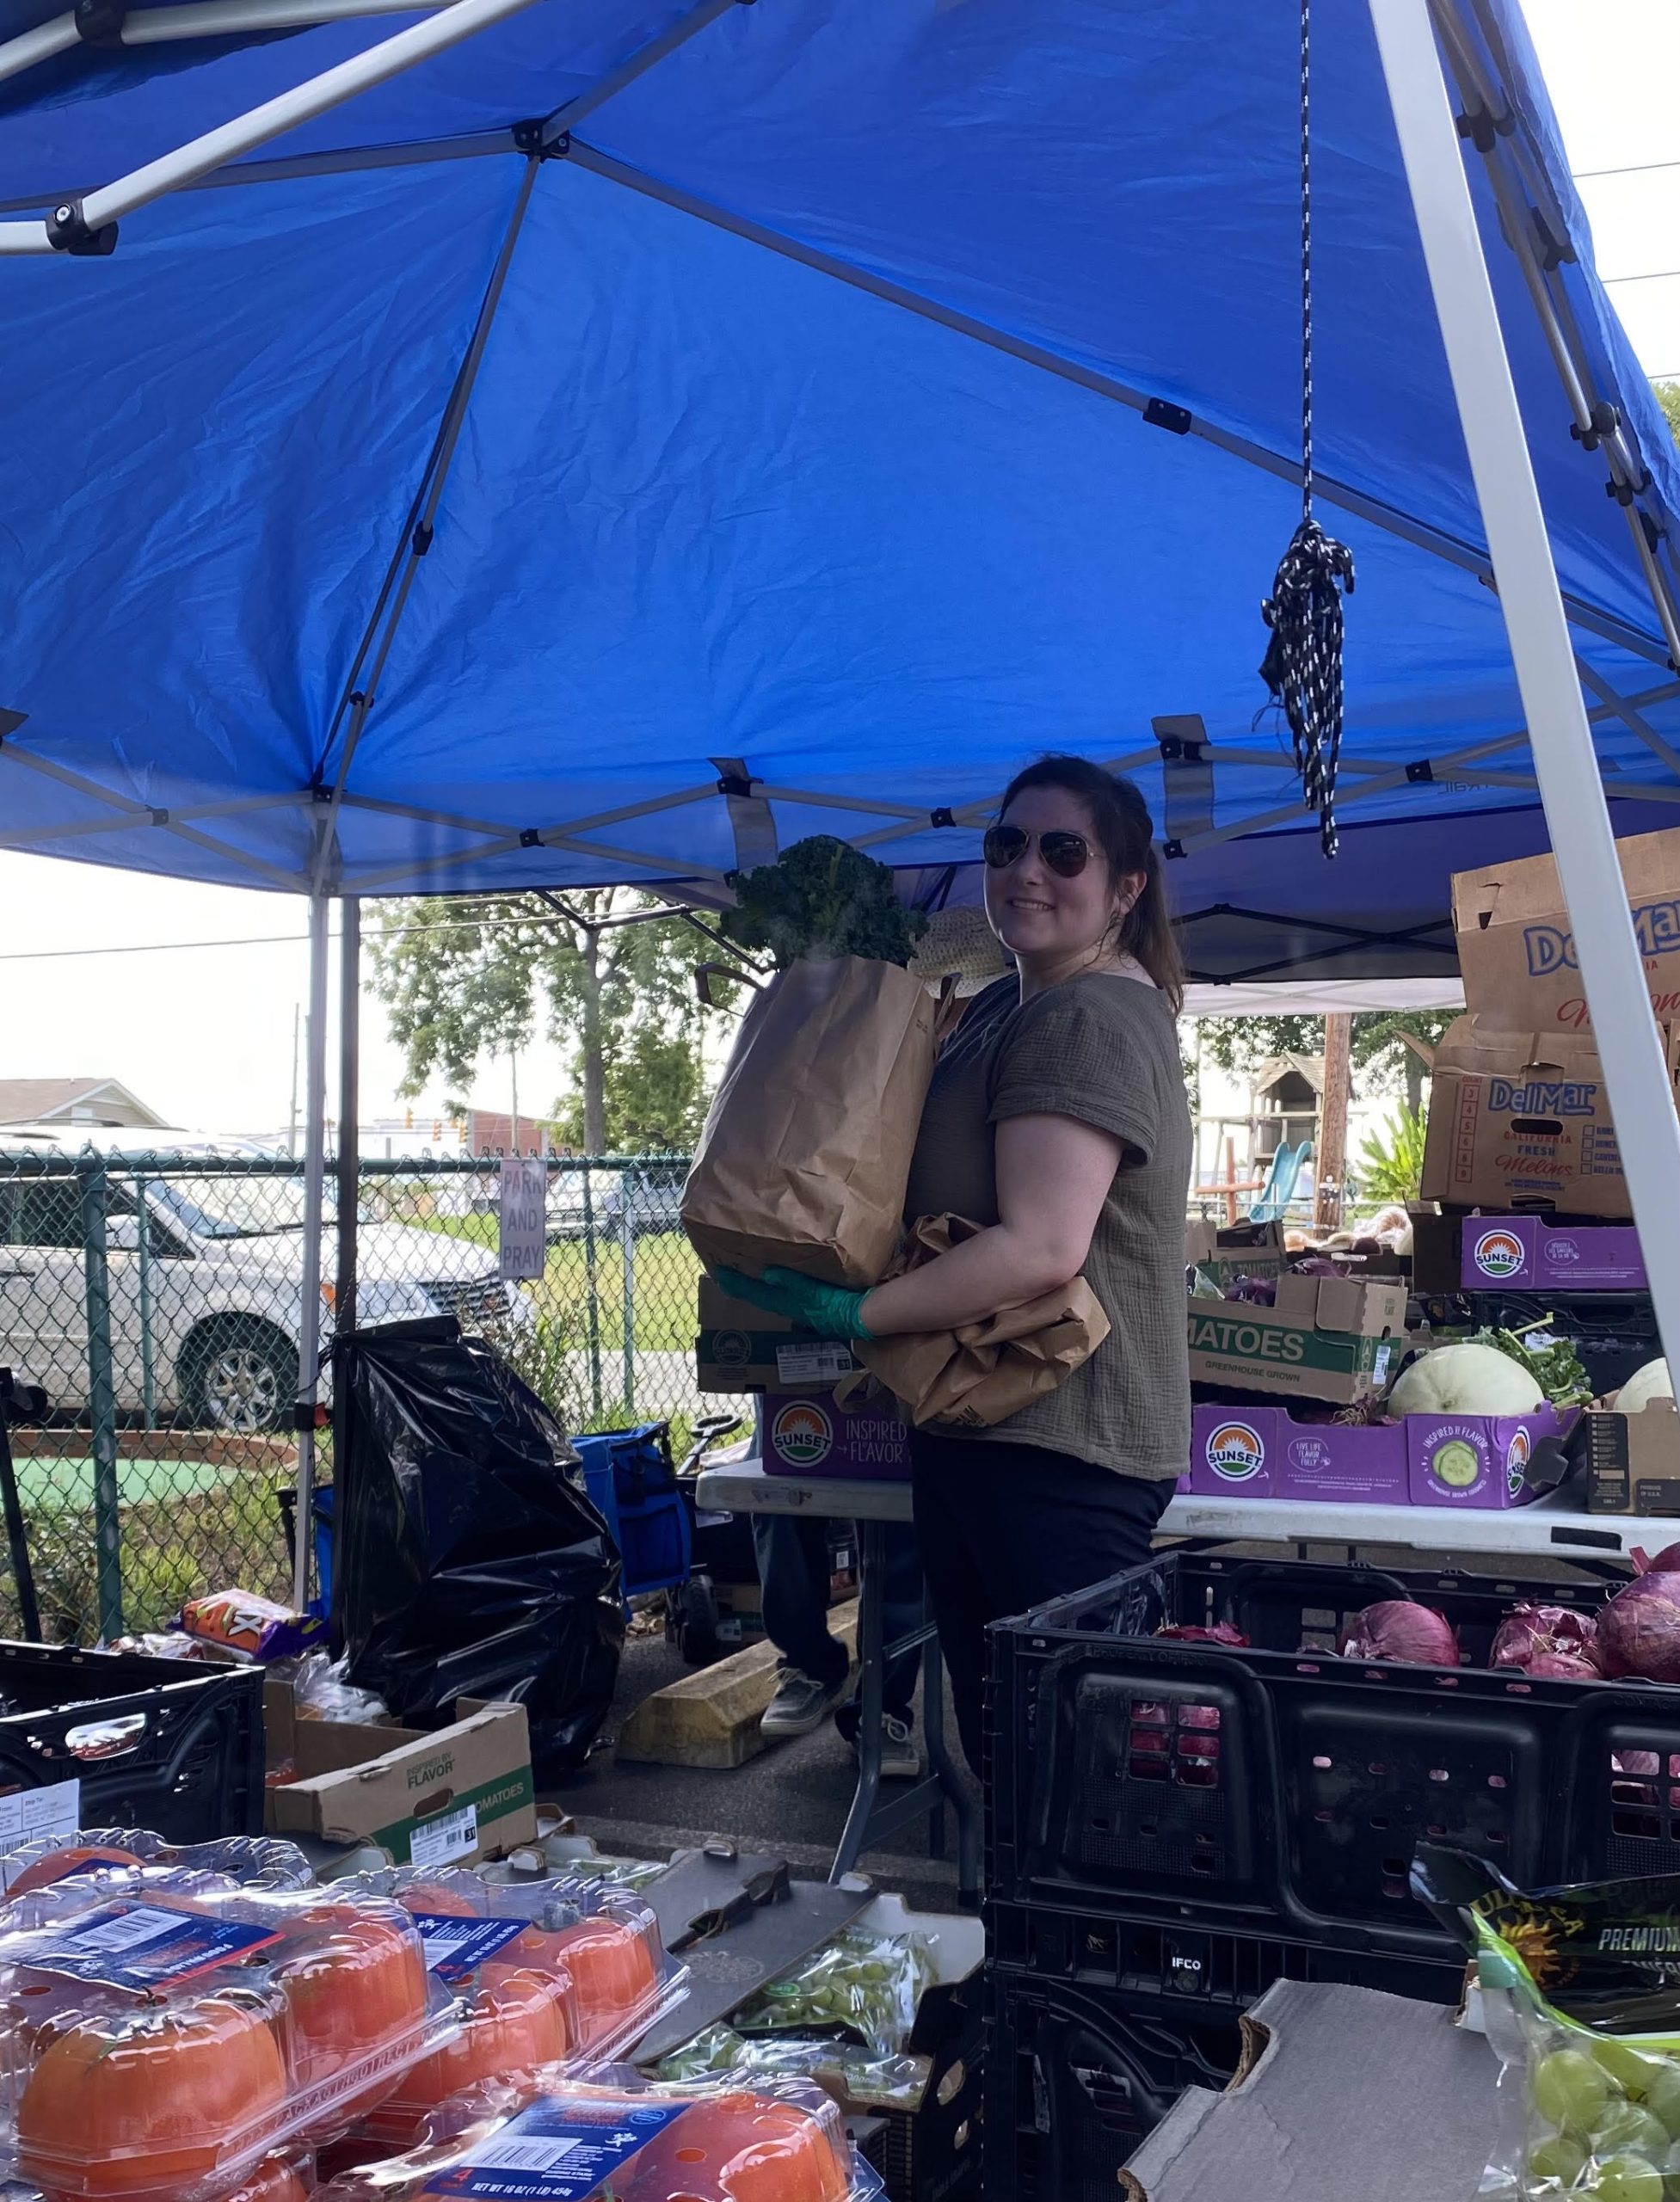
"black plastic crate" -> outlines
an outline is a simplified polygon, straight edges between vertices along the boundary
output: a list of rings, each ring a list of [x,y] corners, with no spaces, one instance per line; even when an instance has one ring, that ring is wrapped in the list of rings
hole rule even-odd
[[[1596,1397],[1613,1392],[1662,1350],[1649,1292],[1553,1294],[1494,1290],[1431,1298],[1425,1305],[1431,1320],[1451,1325],[1500,1327],[1518,1331],[1543,1319],[1553,1334],[1569,1339],[1575,1346]]]
[[[143,1826],[177,1843],[262,1832],[265,1793],[262,1672],[259,1667],[198,1667],[136,1655],[108,1654],[0,1641],[0,1700],[22,1709],[0,1715],[0,1790],[34,1788],[78,1778],[83,1826]]]
[[[994,1628],[987,1711],[988,1894],[998,1903],[1150,1916],[1428,1958],[1449,1954],[1450,1940],[1408,1891],[1409,1867],[1418,1839],[1452,1842],[1484,1854],[1521,1885],[1680,1870],[1680,1691],[1636,1683],[1536,1682],[1483,1667],[1499,1618],[1519,1599],[1596,1609],[1607,1594],[1600,1586],[1174,1554]],[[1446,1613],[1471,1664],[1455,1671],[1344,1661],[1332,1655],[1343,1622],[1369,1602],[1408,1594]],[[1228,1621],[1252,1640],[1248,1650],[1160,1640],[1163,1623],[1204,1624]]]
[[[988,1906],[988,1952],[994,1968],[1040,1981],[1057,1981],[1102,1996],[1120,2009],[1175,2021],[1231,2022],[1280,1980],[1363,1987],[1448,2007],[1457,2004],[1463,1990],[1466,1965],[1462,1953],[1431,1959],[1209,1928],[1195,1913],[1176,1919],[1138,1917],[1111,1912],[1078,1912],[994,1904]]]
[[[1121,2168],[1187,2086],[1223,2088],[1237,2068],[1243,2045],[1237,2023],[1174,2022],[1128,2012],[1099,1994],[1056,1983],[1034,1981],[989,1966],[987,1981],[987,2039],[982,2192],[986,2202],[1114,2202]]]

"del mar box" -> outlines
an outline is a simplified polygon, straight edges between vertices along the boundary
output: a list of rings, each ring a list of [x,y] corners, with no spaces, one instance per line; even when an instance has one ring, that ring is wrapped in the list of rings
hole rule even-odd
[[[1602,1067],[1590,1036],[1568,1032],[1517,1032],[1492,1028],[1468,1017],[1455,1020],[1437,1046],[1425,1144],[1421,1196],[1462,1207],[1548,1210],[1558,1215],[1618,1219],[1632,1215]],[[1680,1067],[1680,1024],[1662,1027],[1671,1091]]]
[[[1192,1296],[1188,1302],[1188,1336],[1191,1382],[1347,1403],[1384,1387],[1394,1354],[1402,1348],[1407,1295],[1402,1285],[1346,1278],[1321,1278],[1286,1272],[1278,1276],[1274,1306]]]
[[[1367,1427],[1297,1421],[1287,1409],[1199,1405],[1193,1409],[1191,1467],[1178,1489],[1194,1496],[1233,1495],[1347,1504],[1418,1505],[1494,1510],[1527,1504],[1556,1485],[1565,1470],[1561,1438],[1573,1418],[1545,1404],[1524,1417],[1412,1414],[1396,1423]]]
[[[1452,879],[1453,918],[1468,1007],[1486,1025],[1523,1030],[1581,1031],[1591,1028],[1586,1003],[1554,858],[1549,853],[1456,875]],[[1654,1013],[1661,1022],[1680,1016],[1680,827],[1620,840],[1617,849]]]
[[[1203,1220],[1188,1221],[1185,1234],[1185,1266],[1203,1270],[1223,1289],[1239,1276],[1271,1277],[1280,1274],[1286,1259],[1282,1226],[1275,1221],[1263,1223],[1247,1222],[1217,1227]]]
[[[696,1348],[697,1377],[700,1391],[735,1394],[766,1390],[794,1391],[829,1389],[859,1367],[846,1341],[823,1339],[794,1327],[789,1321],[729,1296],[711,1277],[702,1275],[698,1285],[698,1333]]]
[[[910,1472],[907,1429],[891,1397],[882,1393],[853,1404],[838,1405],[833,1398],[768,1393],[763,1405],[763,1466],[766,1473],[873,1479],[908,1479]]]

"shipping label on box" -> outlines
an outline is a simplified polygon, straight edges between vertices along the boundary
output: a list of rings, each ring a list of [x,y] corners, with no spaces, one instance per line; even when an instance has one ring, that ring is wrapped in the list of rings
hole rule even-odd
[[[1437,1047],[1424,1160],[1422,1197],[1462,1207],[1548,1209],[1560,1215],[1619,1218],[1632,1214],[1601,1063],[1590,1039],[1581,1035],[1507,1033],[1468,1018],[1457,1020]],[[1671,1091],[1676,1079],[1677,1026],[1666,1026],[1663,1036]]]
[[[767,1473],[877,1479],[908,1479],[909,1474],[908,1432],[892,1399],[885,1394],[841,1405],[830,1397],[786,1396],[767,1393],[763,1409],[764,1467]]]
[[[1320,1278],[1287,1273],[1278,1277],[1274,1307],[1193,1297],[1188,1301],[1188,1338],[1191,1381],[1345,1403],[1383,1388],[1398,1351],[1403,1350],[1406,1294],[1400,1285],[1344,1278]]]
[[[1640,1412],[1624,1416],[1596,1401],[1585,1413],[1589,1512],[1642,1516],[1680,1515],[1680,1418],[1671,1400],[1656,1399]]]
[[[1486,1025],[1516,1030],[1584,1031],[1591,1025],[1572,932],[1554,858],[1550,853],[1453,876],[1453,916],[1467,1005]],[[1620,840],[1616,845],[1653,1012],[1660,1022],[1680,1017],[1680,828]]]
[[[702,1276],[698,1287],[698,1333],[696,1344],[697,1381],[701,1391],[731,1394],[772,1390],[828,1389],[859,1368],[847,1341],[822,1339],[745,1301],[732,1299],[709,1277]]]
[[[497,1703],[477,1707],[465,1718],[438,1731],[297,1719],[288,1684],[270,1679],[264,1694],[270,1771],[291,1762],[298,1778],[268,1789],[266,1824],[270,1834],[306,1834],[329,1841],[366,1841],[385,1848],[395,1863],[438,1867],[496,1854],[536,1837],[537,1824],[527,1715],[522,1705]]]
[[[1287,1258],[1281,1225],[1275,1221],[1217,1227],[1206,1221],[1188,1221],[1185,1234],[1185,1268],[1201,1270],[1223,1288],[1240,1276],[1274,1277],[1281,1272]]]

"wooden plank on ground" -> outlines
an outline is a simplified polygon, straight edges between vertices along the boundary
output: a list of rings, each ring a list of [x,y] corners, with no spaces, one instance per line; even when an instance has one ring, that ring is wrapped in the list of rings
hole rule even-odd
[[[666,1686],[643,1701],[625,1720],[618,1738],[617,1756],[626,1761],[709,1768],[736,1768],[766,1747],[759,1723],[775,1691],[778,1654],[773,1645],[764,1641]],[[857,1606],[855,1600],[828,1615],[829,1632],[846,1644],[855,1658]]]

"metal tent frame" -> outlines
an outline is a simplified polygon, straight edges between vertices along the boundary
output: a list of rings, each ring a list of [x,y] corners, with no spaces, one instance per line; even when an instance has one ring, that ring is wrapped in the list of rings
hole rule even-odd
[[[1318,496],[1473,575],[1498,595],[1526,724],[1408,764],[1344,755],[1341,812],[1406,786],[1439,784],[1538,793],[1551,835],[1618,1125],[1663,1335],[1680,1344],[1680,1242],[1662,1226],[1680,1202],[1680,1125],[1665,1075],[1592,742],[1592,723],[1618,719],[1652,755],[1655,778],[1615,783],[1616,797],[1664,806],[1680,803],[1680,754],[1646,715],[1680,693],[1680,604],[1673,524],[1558,274],[1572,249],[1558,191],[1519,107],[1487,0],[1368,0],[1489,548],[1487,552],[1320,475]],[[305,1263],[318,1263],[323,1206],[328,904],[344,901],[342,1171],[354,1169],[358,900],[413,883],[415,864],[344,866],[337,826],[359,808],[435,827],[461,840],[427,865],[428,888],[478,858],[511,850],[548,849],[705,905],[727,895],[723,872],[626,848],[612,828],[662,812],[722,803],[741,859],[760,861],[803,810],[855,815],[854,845],[886,856],[930,831],[973,828],[993,806],[990,796],[957,791],[943,808],[765,782],[741,759],[712,759],[716,776],[642,802],[573,817],[481,817],[360,796],[351,772],[435,516],[540,164],[561,158],[1038,368],[1288,481],[1299,471],[1273,452],[1135,388],[625,165],[575,135],[588,114],[743,0],[703,0],[585,93],[541,120],[461,142],[461,156],[519,153],[526,171],[422,476],[313,772],[297,790],[168,809],[138,802],[3,739],[22,721],[0,714],[0,761],[47,776],[97,807],[69,822],[0,833],[0,845],[16,848],[145,827],[199,846],[263,885],[309,895],[311,954]],[[1661,641],[1560,589],[1460,145],[1462,135],[1481,160],[1585,452],[1601,454],[1655,609]],[[102,188],[60,200],[41,217],[0,222],[0,255],[104,255],[117,248],[120,221],[163,193],[325,172],[341,156],[244,160],[273,138],[530,4],[530,0],[423,0],[427,19]],[[126,11],[119,0],[84,0],[74,11],[0,46],[1,78],[87,40],[138,44],[414,9],[416,0],[216,0]],[[1208,743],[1194,723],[1158,721],[1154,745],[1105,760],[1116,771],[1170,763],[1167,854],[1173,858],[1299,821],[1298,802],[1213,824],[1211,784],[1278,769],[1272,750]],[[208,829],[244,811],[292,807],[311,812],[311,858],[298,874],[241,851]],[[309,1522],[320,1320],[319,1278],[305,1276],[298,1522]],[[1659,678],[1630,695],[1581,660],[1571,628],[1660,669]],[[341,1203],[341,1289],[354,1300],[354,1201]],[[299,1535],[298,1592],[306,1590],[308,1539]],[[423,154],[398,145],[377,157],[393,163]],[[1332,939],[1359,929],[1325,925]]]

